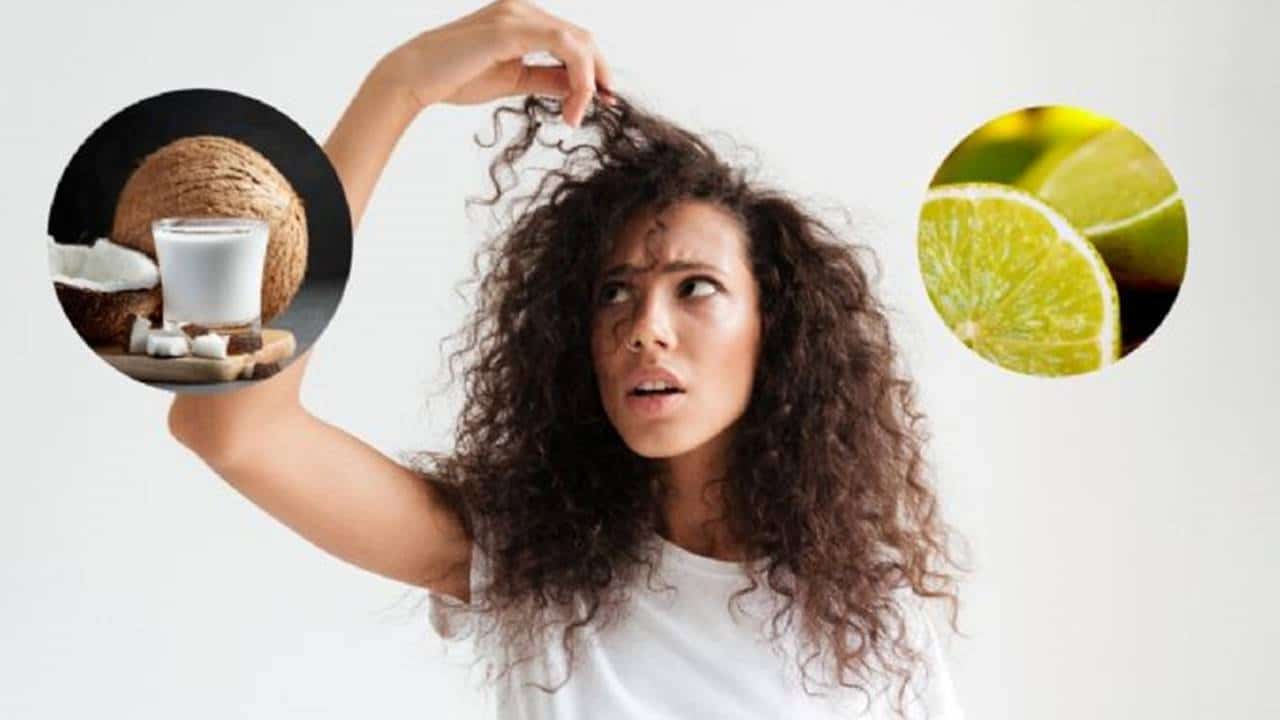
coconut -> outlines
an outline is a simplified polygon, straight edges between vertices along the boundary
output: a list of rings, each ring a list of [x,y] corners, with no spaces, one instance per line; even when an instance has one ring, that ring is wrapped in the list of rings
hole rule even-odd
[[[57,297],[73,327],[84,340],[92,345],[128,343],[134,315],[159,319],[161,299],[158,269],[154,261],[143,253],[118,245],[104,238],[96,241],[92,246],[59,244],[49,237],[48,246],[49,267]]]
[[[216,359],[225,359],[228,355],[228,336],[209,332],[198,336],[191,340],[191,352],[194,356]]]
[[[303,202],[286,179],[270,161],[246,144],[221,136],[192,136],[175,141],[149,154],[127,180],[119,196],[113,222],[112,239],[156,258],[151,222],[164,217],[244,217],[265,220],[270,226],[261,294],[261,321],[267,322],[284,310],[297,292],[305,272],[308,246],[308,236]]]
[[[184,333],[176,330],[153,330],[148,333],[145,350],[146,354],[153,357],[171,358],[182,357],[190,354],[190,341]]]

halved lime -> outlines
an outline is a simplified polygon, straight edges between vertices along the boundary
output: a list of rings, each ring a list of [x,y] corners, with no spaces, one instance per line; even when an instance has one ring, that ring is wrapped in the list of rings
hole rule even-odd
[[[968,347],[995,364],[1020,373],[1057,376],[1091,372],[1118,359],[1120,348],[1119,304],[1114,282],[1097,250],[1057,211],[1029,193],[1002,184],[964,183],[938,186],[929,191],[921,213],[918,252],[928,296],[946,324]]]
[[[1162,161],[1144,141],[1128,129],[1118,125],[1091,138],[1065,154],[1047,155],[1030,168],[1017,183],[1055,207],[1088,237],[1101,253],[1118,282],[1145,287],[1176,288],[1180,285],[1186,266],[1187,238],[1185,210],[1174,179]]]

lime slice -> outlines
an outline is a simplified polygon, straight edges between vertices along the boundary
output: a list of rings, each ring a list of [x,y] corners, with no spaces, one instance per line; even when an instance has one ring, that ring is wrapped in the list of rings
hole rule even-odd
[[[1048,154],[1029,169],[1018,183],[1061,211],[1098,248],[1119,283],[1144,287],[1175,288],[1180,285],[1186,265],[1187,239],[1185,210],[1174,179],[1158,156],[1142,139],[1124,127],[1117,126],[1091,138],[1065,154]]]
[[[1046,153],[1070,147],[1114,125],[1114,121],[1081,109],[1063,106],[1038,106],[1010,112],[991,120],[965,138],[948,156],[939,168],[930,185],[980,181],[1012,184]]]
[[[1115,285],[1100,254],[1061,214],[1029,193],[1008,186],[986,183],[941,185],[930,190],[921,213],[918,253],[928,295],[947,326],[968,346],[983,357],[1009,370],[1036,375],[1070,375],[1093,371],[1118,359],[1120,348],[1119,304]]]

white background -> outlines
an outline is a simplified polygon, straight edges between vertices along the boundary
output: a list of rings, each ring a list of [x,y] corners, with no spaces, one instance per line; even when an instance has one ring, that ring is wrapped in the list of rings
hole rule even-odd
[[[547,8],[593,30],[618,73],[617,86],[697,131],[722,130],[756,149],[768,178],[816,202],[849,206],[883,261],[882,285],[935,431],[932,454],[948,518],[971,543],[976,571],[963,590],[962,637],[948,644],[954,679],[970,719],[1277,717],[1276,669],[1280,479],[1275,458],[1280,240],[1275,221],[1280,118],[1275,7],[1263,2],[746,3],[680,2],[549,2]],[[383,51],[475,7],[469,2],[417,2],[26,4],[7,11],[0,50],[4,97],[0,183],[9,252],[0,289],[4,469],[0,483],[0,717],[263,718],[478,717],[480,704],[457,660],[444,659],[406,587],[351,567],[315,549],[235,493],[165,433],[168,395],[130,380],[97,360],[67,326],[47,280],[43,231],[55,184],[77,145],[108,116],[140,98],[183,87],[229,88],[274,104],[323,141],[364,74]],[[1156,146],[1184,190],[1191,231],[1190,263],[1182,294],[1158,334],[1121,364],[1087,377],[1053,381],[1006,374],[962,350],[930,310],[914,261],[915,212],[931,172],[953,144],[978,124],[1010,109],[1047,102],[1080,105],[1119,119]],[[425,404],[441,378],[438,342],[459,326],[465,307],[455,294],[483,232],[482,216],[464,213],[463,198],[485,191],[486,153],[469,140],[487,125],[488,109],[439,107],[424,112],[397,149],[360,227],[346,301],[316,348],[303,399],[316,413],[389,452],[446,447],[456,396]]]

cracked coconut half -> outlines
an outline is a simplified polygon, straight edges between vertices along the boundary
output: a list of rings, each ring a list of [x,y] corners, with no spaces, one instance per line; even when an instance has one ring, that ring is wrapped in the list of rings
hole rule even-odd
[[[49,267],[57,297],[73,327],[84,340],[92,345],[113,344],[127,346],[134,316],[158,317],[161,302],[159,271],[155,261],[144,253],[118,245],[105,238],[98,239],[92,246],[57,243],[49,237],[48,246]]]

